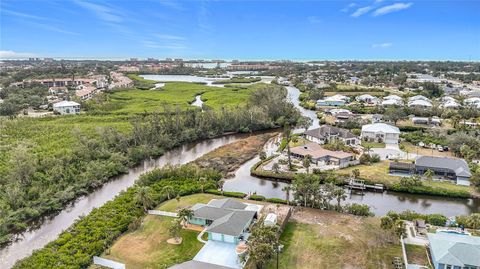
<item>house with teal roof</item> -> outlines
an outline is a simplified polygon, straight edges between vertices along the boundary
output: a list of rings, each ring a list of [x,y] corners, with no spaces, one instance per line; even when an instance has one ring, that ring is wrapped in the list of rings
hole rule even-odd
[[[429,242],[429,247],[432,263],[435,269],[480,269],[480,237],[465,234],[453,231],[438,231],[436,234],[428,233],[427,235]]]

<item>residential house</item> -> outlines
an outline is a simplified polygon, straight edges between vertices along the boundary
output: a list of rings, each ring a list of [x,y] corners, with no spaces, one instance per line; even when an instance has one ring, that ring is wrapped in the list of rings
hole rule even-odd
[[[372,123],[379,123],[384,122],[383,115],[381,114],[373,114],[371,120]]]
[[[441,125],[441,119],[437,117],[430,117],[432,118],[426,117],[415,117],[415,116],[411,118],[412,122],[412,123],[417,124],[429,125],[433,125],[437,126]]]
[[[382,106],[403,106],[403,101],[402,97],[395,95],[391,95],[384,97],[382,102]]]
[[[408,107],[425,108],[430,108],[432,107],[432,103],[429,101],[418,99],[417,100],[411,101],[408,102]]]
[[[426,101],[431,103],[431,100],[428,98],[422,95],[418,95],[411,97],[407,100],[410,102],[417,101],[417,100],[421,100]]]
[[[389,144],[398,144],[399,137],[400,135],[400,131],[398,127],[384,123],[376,123],[372,124],[363,125],[362,128],[361,135],[361,139],[365,141],[377,142]]]
[[[415,159],[415,169],[416,173],[422,175],[428,170],[432,170],[437,176],[441,176],[447,179],[455,180],[457,185],[463,185],[470,186],[470,181],[471,173],[469,167],[467,163],[464,159],[447,157],[420,156]]]
[[[464,104],[468,106],[473,107],[480,108],[480,97],[470,97],[472,98],[468,98],[464,100]]]
[[[339,151],[331,151],[323,148],[318,144],[314,142],[311,142],[304,145],[291,148],[290,151],[292,156],[296,158],[303,159],[308,155],[311,157],[312,162],[316,164],[323,163],[327,165],[334,165],[342,168],[357,164],[358,164],[358,160],[356,160],[353,154],[347,152]]]
[[[349,130],[336,127],[328,125],[323,125],[318,128],[309,130],[303,133],[302,136],[306,139],[310,141],[315,142],[319,144],[325,144],[333,140],[338,140],[342,141],[346,145],[352,146],[359,144],[359,139],[353,134]]]
[[[317,106],[321,107],[328,106],[335,106],[333,107],[344,106],[348,102],[349,98],[345,96],[336,94],[338,95],[336,95],[330,96],[323,99],[317,100]]]
[[[209,240],[219,241],[236,244],[248,237],[250,224],[257,218],[257,213],[258,207],[254,205],[249,205],[230,198],[224,199],[213,199],[207,204],[196,204],[190,208],[193,212],[193,216],[187,221],[191,224],[198,225],[206,227],[206,231],[208,235]]]
[[[362,94],[364,95],[360,95],[355,98],[356,101],[368,104],[377,104],[379,103],[379,99],[377,97],[367,94]]]
[[[62,115],[71,114],[76,114],[80,113],[80,104],[77,103],[72,101],[63,101],[53,104],[53,110],[58,113]]]
[[[452,231],[438,231],[435,233],[427,233],[427,237],[429,242],[428,246],[432,262],[435,269],[476,269],[480,268],[480,237]]]

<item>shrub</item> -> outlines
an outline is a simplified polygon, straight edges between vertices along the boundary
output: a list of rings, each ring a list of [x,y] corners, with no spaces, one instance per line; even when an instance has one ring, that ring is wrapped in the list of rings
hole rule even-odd
[[[348,213],[359,216],[371,216],[375,215],[370,211],[370,206],[366,205],[359,204],[353,203],[355,204],[350,204],[345,207],[345,211]]]
[[[250,195],[248,199],[253,200],[260,201],[264,201],[267,199],[263,196],[259,195]]]
[[[287,201],[287,200],[276,198],[269,198],[265,200],[268,202],[273,203],[284,204],[288,204]]]

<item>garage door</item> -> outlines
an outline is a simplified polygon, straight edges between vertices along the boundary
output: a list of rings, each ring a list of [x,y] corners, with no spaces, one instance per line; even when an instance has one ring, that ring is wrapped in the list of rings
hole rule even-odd
[[[394,139],[386,139],[385,142],[387,144],[397,144],[398,142],[398,140]]]
[[[212,240],[220,241],[224,241],[222,239],[222,235],[217,233],[213,233],[211,234]]]
[[[224,242],[233,243],[235,242],[235,237],[233,236],[228,235],[224,235]]]

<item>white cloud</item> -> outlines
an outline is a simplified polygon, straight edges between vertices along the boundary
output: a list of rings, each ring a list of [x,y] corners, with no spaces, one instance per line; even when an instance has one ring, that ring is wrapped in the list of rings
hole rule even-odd
[[[397,3],[382,7],[377,9],[373,12],[373,16],[379,16],[394,12],[395,12],[406,9],[412,6],[414,4],[410,2],[411,3]]]
[[[152,35],[160,39],[167,40],[184,40],[187,38],[180,36],[164,34],[154,34]]]
[[[351,8],[355,7],[357,4],[355,3],[350,3],[349,5],[342,9],[341,8],[341,12],[348,12],[350,9]]]
[[[173,43],[169,44],[162,44],[148,40],[143,40],[142,43],[144,47],[156,49],[163,49],[178,50],[187,49],[187,47],[185,45],[181,44],[177,44]]]
[[[23,58],[34,57],[35,55],[36,54],[25,52],[17,52],[9,50],[0,50],[0,59],[18,59]]]
[[[47,18],[38,16],[15,11],[3,9],[2,12],[13,16],[18,17],[30,19],[43,20],[47,20],[45,19]]]
[[[373,44],[372,47],[374,48],[387,48],[392,46],[393,44],[389,42],[385,43]]]
[[[358,8],[355,12],[351,14],[351,17],[358,17],[363,15],[369,12],[372,8],[372,6],[365,6],[367,7]]]
[[[123,20],[121,14],[116,10],[112,8],[94,3],[83,1],[77,0],[76,3],[82,7],[92,12],[100,19],[109,22],[120,22]]]
[[[380,3],[384,1],[385,0],[375,0],[375,3]]]
[[[317,24],[322,22],[322,20],[316,16],[310,16],[306,19],[310,22],[309,23],[313,24]]]

